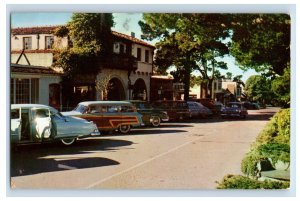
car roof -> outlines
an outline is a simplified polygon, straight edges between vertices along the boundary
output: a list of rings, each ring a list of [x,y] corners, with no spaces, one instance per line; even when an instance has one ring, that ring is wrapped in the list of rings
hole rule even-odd
[[[86,106],[95,104],[108,105],[131,105],[131,103],[127,101],[83,101],[85,102],[81,102],[78,104]]]
[[[229,102],[226,104],[243,104],[240,102]]]
[[[35,107],[46,108],[51,108],[50,106],[39,104],[11,104],[11,109],[22,108],[31,108]]]

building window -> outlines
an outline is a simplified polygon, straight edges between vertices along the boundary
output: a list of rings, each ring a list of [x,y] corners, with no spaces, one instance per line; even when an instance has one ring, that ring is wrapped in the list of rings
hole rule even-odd
[[[30,37],[24,37],[23,40],[23,48],[26,50],[28,50],[32,49],[32,38]]]
[[[46,36],[45,39],[45,49],[52,49],[53,47],[54,41],[54,37],[52,36]]]
[[[222,81],[218,81],[218,90],[221,90],[222,88]]]
[[[147,62],[148,64],[149,60],[149,50],[145,50],[145,62]]]
[[[120,53],[122,54],[126,52],[126,50],[125,45],[121,44],[120,45]]]
[[[214,90],[218,90],[217,87],[217,83],[215,81],[214,83]]]
[[[140,61],[141,61],[141,48],[137,48],[137,60]]]
[[[30,79],[24,79],[16,78],[12,78],[11,81],[11,102],[12,104],[25,103],[38,103],[39,91],[39,79],[34,78]]]
[[[237,87],[237,95],[238,97],[241,96],[241,88],[239,87]]]

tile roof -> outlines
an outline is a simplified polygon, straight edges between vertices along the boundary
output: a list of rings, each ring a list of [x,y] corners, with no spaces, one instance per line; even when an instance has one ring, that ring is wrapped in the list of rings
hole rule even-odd
[[[60,26],[44,26],[42,27],[23,27],[13,28],[11,29],[11,33],[14,35],[19,35],[36,34],[53,34],[54,30]]]
[[[51,68],[48,67],[36,66],[23,65],[17,64],[11,64],[11,72],[14,73],[21,73],[38,74],[44,74],[57,75],[61,75],[62,73],[56,71]]]
[[[132,41],[132,42],[146,46],[150,47],[154,49],[156,47],[144,41],[130,36],[125,34],[114,31],[112,31],[112,34],[117,37]]]
[[[15,35],[19,35],[36,34],[53,34],[54,30],[60,26],[44,26],[42,27],[24,27],[12,28],[11,30],[11,34]],[[154,49],[156,47],[144,41],[130,36],[125,34],[114,31],[112,31],[112,33],[114,36],[128,40],[138,44],[150,47]]]

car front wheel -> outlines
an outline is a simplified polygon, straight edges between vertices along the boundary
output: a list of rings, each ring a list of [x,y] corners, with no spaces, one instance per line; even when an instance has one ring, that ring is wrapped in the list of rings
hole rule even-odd
[[[125,134],[129,133],[130,129],[130,125],[120,125],[118,130],[123,134]]]
[[[73,144],[76,140],[76,138],[69,138],[65,139],[61,139],[61,142],[65,145],[69,145]]]
[[[153,116],[152,118],[152,122],[151,122],[153,127],[158,127],[159,126],[161,122],[160,117],[156,116]]]

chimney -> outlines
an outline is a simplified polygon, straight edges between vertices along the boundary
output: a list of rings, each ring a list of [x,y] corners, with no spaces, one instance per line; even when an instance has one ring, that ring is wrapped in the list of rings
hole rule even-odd
[[[135,38],[135,33],[133,32],[131,32],[131,37],[134,38]]]

